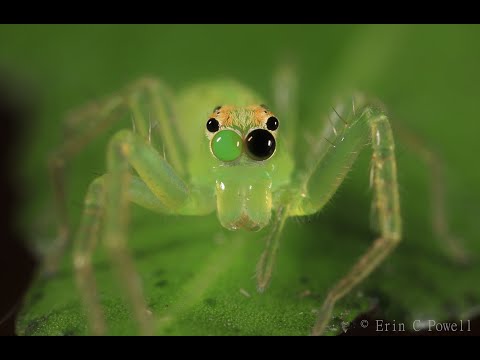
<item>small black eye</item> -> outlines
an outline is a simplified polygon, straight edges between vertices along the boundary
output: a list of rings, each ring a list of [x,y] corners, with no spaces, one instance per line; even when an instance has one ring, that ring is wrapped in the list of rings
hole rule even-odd
[[[276,130],[278,128],[279,124],[278,119],[274,117],[270,117],[267,121],[266,124],[268,129],[272,131]]]
[[[255,129],[249,133],[246,139],[247,145],[247,149],[248,153],[252,159],[257,160],[265,160],[271,157],[275,151],[276,143],[275,139],[272,134],[268,131],[263,129]]]
[[[218,131],[219,129],[219,123],[216,119],[212,118],[211,118],[207,121],[206,126],[206,127],[208,131],[213,133]]]

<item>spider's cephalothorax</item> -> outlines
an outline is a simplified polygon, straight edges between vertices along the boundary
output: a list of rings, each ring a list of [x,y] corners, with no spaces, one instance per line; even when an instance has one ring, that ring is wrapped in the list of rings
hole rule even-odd
[[[216,173],[216,192],[218,216],[223,226],[232,230],[243,228],[250,230],[258,230],[269,224],[272,206],[272,175],[275,170],[275,165],[271,160],[276,153],[277,143],[276,136],[279,122],[273,113],[264,105],[255,105],[240,107],[229,105],[223,105],[215,108],[206,123],[205,131],[210,143],[210,150],[212,154],[219,162],[214,169]]]

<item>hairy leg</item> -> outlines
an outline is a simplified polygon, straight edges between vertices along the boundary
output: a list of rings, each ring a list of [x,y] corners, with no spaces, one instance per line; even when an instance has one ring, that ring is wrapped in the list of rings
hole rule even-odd
[[[319,335],[323,333],[330,319],[335,303],[349,292],[373,271],[382,262],[401,239],[401,221],[393,136],[388,119],[382,111],[371,106],[361,96],[357,96],[335,108],[331,116],[331,129],[323,134],[333,137],[321,139],[327,145],[317,148],[322,152],[317,154],[318,159],[307,172],[298,185],[300,192],[299,200],[291,208],[291,215],[306,215],[319,211],[334,194],[342,182],[356,159],[359,152],[370,142],[372,150],[372,182],[374,194],[373,199],[373,208],[375,216],[375,227],[379,235],[371,246],[352,268],[328,293],[318,315],[317,321],[312,331],[312,335]]]
[[[103,334],[106,328],[98,298],[91,262],[91,258],[97,242],[99,225],[102,220],[104,225],[104,244],[127,296],[140,330],[141,334],[151,334],[153,330],[151,320],[148,314],[140,280],[127,247],[127,238],[129,215],[129,201],[161,213],[173,213],[204,214],[212,211],[214,207],[214,199],[207,192],[190,189],[156,150],[140,136],[128,130],[123,130],[116,134],[109,143],[107,158],[108,173],[94,181],[90,186],[85,201],[84,215],[75,243],[74,261],[78,286],[87,309],[93,334]],[[130,166],[138,173],[139,177],[131,175]]]
[[[173,98],[169,90],[159,81],[149,78],[145,78],[136,82],[120,92],[111,96],[100,102],[93,102],[71,113],[67,118],[65,125],[64,144],[50,157],[49,166],[54,192],[55,204],[58,221],[58,234],[50,255],[46,262],[47,272],[55,272],[60,258],[68,242],[69,234],[69,225],[66,204],[65,181],[64,174],[66,165],[93,139],[102,133],[116,122],[128,115],[132,116],[132,125],[136,132],[151,143],[152,130],[159,134],[168,157],[169,161],[181,176],[185,174],[185,169],[183,163],[183,152],[178,134],[175,128]],[[155,124],[162,124],[156,127]]]

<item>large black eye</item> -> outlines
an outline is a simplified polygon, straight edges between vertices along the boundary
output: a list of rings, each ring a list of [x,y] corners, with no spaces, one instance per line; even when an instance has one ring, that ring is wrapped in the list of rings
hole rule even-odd
[[[206,127],[208,131],[213,133],[218,131],[219,129],[219,123],[216,119],[212,118],[208,120],[206,124]]]
[[[272,131],[274,131],[278,128],[279,124],[278,119],[274,117],[270,117],[266,122],[267,128],[268,129]]]
[[[247,145],[247,149],[249,156],[255,160],[265,160],[271,157],[275,151],[276,143],[275,139],[272,134],[268,131],[263,129],[255,129],[248,134],[246,139]]]

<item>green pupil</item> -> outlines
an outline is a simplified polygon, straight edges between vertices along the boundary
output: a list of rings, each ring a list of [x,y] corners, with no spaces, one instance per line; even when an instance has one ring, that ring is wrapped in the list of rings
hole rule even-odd
[[[222,161],[228,162],[234,160],[240,156],[242,152],[242,140],[239,134],[234,131],[230,130],[222,130],[215,135],[212,140],[211,145],[212,151],[215,157]]]

